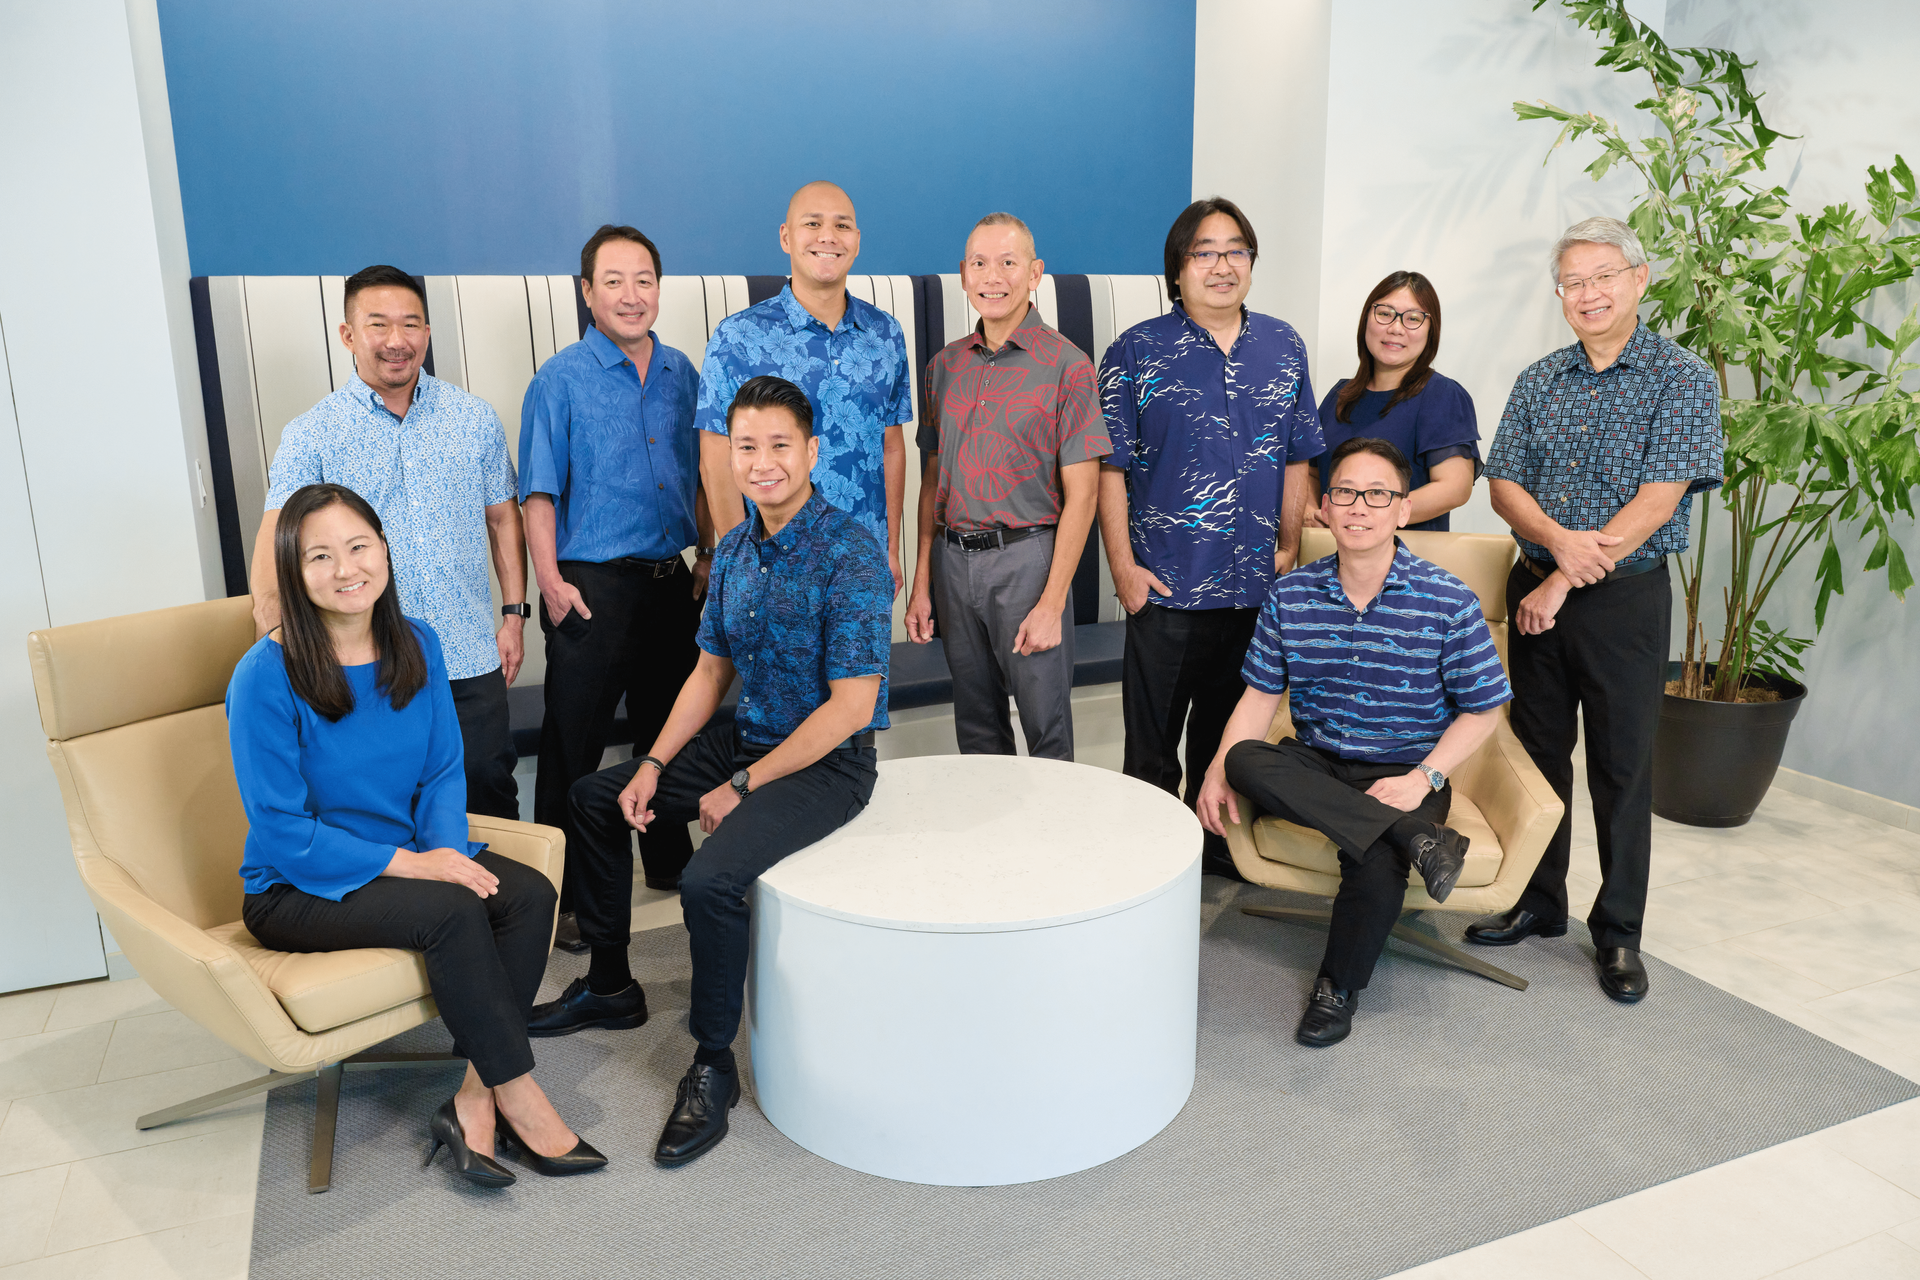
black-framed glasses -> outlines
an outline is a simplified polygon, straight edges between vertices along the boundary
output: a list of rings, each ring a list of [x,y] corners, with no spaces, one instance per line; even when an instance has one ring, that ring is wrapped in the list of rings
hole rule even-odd
[[[1237,268],[1244,268],[1250,265],[1253,253],[1243,248],[1223,250],[1205,250],[1189,252],[1186,256],[1197,264],[1206,269],[1211,269],[1223,256],[1230,265]]]
[[[1398,319],[1408,331],[1415,331],[1422,327],[1428,319],[1428,313],[1418,310],[1410,309],[1402,311],[1396,310],[1384,304],[1379,304],[1370,309],[1373,321],[1384,328],[1393,324]]]
[[[1353,506],[1356,500],[1364,497],[1366,506],[1373,508],[1385,508],[1391,505],[1394,501],[1409,496],[1404,492],[1377,488],[1362,490],[1335,486],[1326,490],[1327,497],[1334,506]]]
[[[1621,277],[1631,272],[1635,268],[1622,267],[1599,272],[1589,277],[1556,282],[1555,291],[1562,298],[1581,291],[1589,284],[1603,291],[1609,292]]]

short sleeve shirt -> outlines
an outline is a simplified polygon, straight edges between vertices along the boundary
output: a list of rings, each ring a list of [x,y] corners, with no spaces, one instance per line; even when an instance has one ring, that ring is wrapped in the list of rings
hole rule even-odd
[[[1647,483],[1684,482],[1689,487],[1671,517],[1622,564],[1683,552],[1688,547],[1691,495],[1717,487],[1722,481],[1723,448],[1717,382],[1701,359],[1641,324],[1613,364],[1597,373],[1579,342],[1552,353],[1523,371],[1511,394],[1487,460],[1485,476],[1519,483],[1551,518],[1568,530],[1589,531],[1603,528]],[[1515,534],[1522,552],[1537,561],[1553,563],[1549,550]]]
[[[1173,591],[1155,604],[1175,609],[1258,608],[1272,583],[1285,467],[1321,454],[1323,446],[1304,344],[1291,324],[1250,310],[1229,353],[1177,306],[1167,314],[1135,324],[1112,343],[1101,364],[1102,403],[1113,451],[1108,464],[1127,472],[1129,539],[1135,558]]]
[[[928,407],[918,433],[918,448],[939,454],[935,522],[963,530],[1056,525],[1062,508],[1058,468],[1109,455],[1108,434],[1098,409],[1094,368],[1079,348],[1041,320],[1031,306],[1023,322],[998,350],[989,350],[982,327],[943,348],[930,363],[926,381]]]
[[[888,562],[879,544],[854,517],[828,504],[817,489],[787,524],[769,538],[757,510],[725,535],[715,550],[706,603],[697,637],[702,650],[730,660],[741,677],[741,695],[735,717],[744,741],[759,746],[777,746],[830,697],[829,681],[875,675],[882,677],[873,718],[863,731],[886,729],[893,584]]]
[[[523,404],[519,445],[520,501],[537,492],[549,495],[555,506],[557,560],[602,563],[620,558],[669,559],[697,540],[695,513],[699,452],[693,425],[698,379],[687,356],[653,337],[644,384],[630,359],[597,328],[589,328],[586,336],[545,361],[529,386]]]
[[[1458,382],[1432,371],[1421,391],[1392,405],[1394,391],[1362,391],[1350,409],[1348,422],[1337,420],[1337,399],[1348,380],[1338,381],[1321,404],[1319,418],[1327,451],[1314,460],[1324,490],[1332,450],[1351,438],[1368,437],[1388,440],[1406,456],[1412,471],[1410,490],[1416,490],[1428,483],[1433,465],[1453,457],[1470,458],[1477,476],[1481,467],[1476,411],[1469,393]],[[1447,531],[1450,527],[1449,512],[1409,527],[1413,531]]]
[[[702,363],[696,414],[697,428],[724,436],[727,410],[740,386],[753,376],[776,375],[797,384],[807,395],[815,412],[814,434],[821,444],[811,483],[827,502],[853,515],[884,548],[888,539],[883,450],[886,429],[913,419],[911,375],[902,328],[890,314],[849,294],[841,323],[831,331],[804,309],[787,286],[778,295],[722,320],[710,340]]]
[[[485,508],[516,499],[516,479],[501,423],[490,404],[456,386],[422,373],[404,421],[394,416],[377,394],[354,373],[342,387],[287,425],[271,464],[266,509],[278,510],[303,486],[328,481],[358,492],[379,514],[389,547],[403,614],[424,620],[440,638],[449,679],[473,678],[500,668],[488,573],[489,555]]]
[[[1365,610],[1354,610],[1340,582],[1337,556],[1329,556],[1278,578],[1261,610],[1241,674],[1247,684],[1270,694],[1290,693],[1290,713],[1300,741],[1348,760],[1414,764],[1426,758],[1457,714],[1493,710],[1513,697],[1477,597],[1462,581],[1398,544],[1384,584]]]

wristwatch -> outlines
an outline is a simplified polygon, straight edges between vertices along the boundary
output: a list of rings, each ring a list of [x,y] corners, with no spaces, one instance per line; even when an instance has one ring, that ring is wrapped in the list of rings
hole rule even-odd
[[[503,617],[510,616],[517,616],[528,620],[532,615],[531,605],[527,603],[518,603],[516,604],[506,604],[501,607],[501,613]]]
[[[1427,780],[1434,791],[1438,791],[1444,788],[1447,783],[1446,776],[1439,771],[1425,764],[1421,763],[1414,766],[1424,774]]]
[[[695,550],[696,558],[701,559],[707,559],[711,558],[714,552],[715,548],[711,546],[697,546]]]
[[[746,798],[750,792],[750,776],[748,770],[742,769],[733,774],[729,782],[741,798]]]

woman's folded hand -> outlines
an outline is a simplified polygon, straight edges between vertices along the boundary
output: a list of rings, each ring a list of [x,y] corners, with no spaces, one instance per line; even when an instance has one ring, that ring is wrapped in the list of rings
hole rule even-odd
[[[470,856],[450,848],[437,848],[425,851],[396,850],[393,858],[382,874],[393,877],[444,881],[466,886],[484,899],[498,892],[498,879]]]

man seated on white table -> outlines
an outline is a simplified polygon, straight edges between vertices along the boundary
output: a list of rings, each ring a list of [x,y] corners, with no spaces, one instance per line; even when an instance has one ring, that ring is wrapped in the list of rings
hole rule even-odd
[[[1417,868],[1436,902],[1448,897],[1463,867],[1469,840],[1443,824],[1452,798],[1446,775],[1470,758],[1491,733],[1511,692],[1475,593],[1453,575],[1411,554],[1395,536],[1411,517],[1409,463],[1395,445],[1360,436],[1334,449],[1320,509],[1338,552],[1276,579],[1260,613],[1241,673],[1247,684],[1203,783],[1197,811],[1208,830],[1225,835],[1219,809],[1240,822],[1234,790],[1266,813],[1321,831],[1337,846],[1342,877],[1320,972],[1295,1035],[1300,1044],[1322,1047],[1347,1037],[1356,1001],[1401,911],[1409,870]],[[1281,700],[1291,690],[1290,714],[1298,736],[1271,745],[1264,740]]]
[[[590,970],[555,1001],[534,1008],[529,1034],[552,1037],[595,1026],[627,1029],[645,1022],[646,1003],[628,967],[633,861],[631,829],[698,820],[707,837],[682,873],[681,901],[692,957],[689,1029],[699,1045],[654,1154],[662,1165],[684,1164],[721,1140],[740,1090],[731,1046],[740,1023],[749,946],[748,891],[764,870],[846,824],[867,805],[877,778],[873,731],[885,729],[893,585],[886,554],[860,521],[826,502],[809,482],[819,452],[809,400],[796,384],[764,375],[740,386],[726,416],[733,480],[758,513],[734,526],[716,546],[698,638],[699,661],[648,753],[578,780],[569,795],[578,841],[567,848],[580,876],[576,908],[582,938],[590,945]],[[737,672],[743,684],[733,723],[707,727]]]

